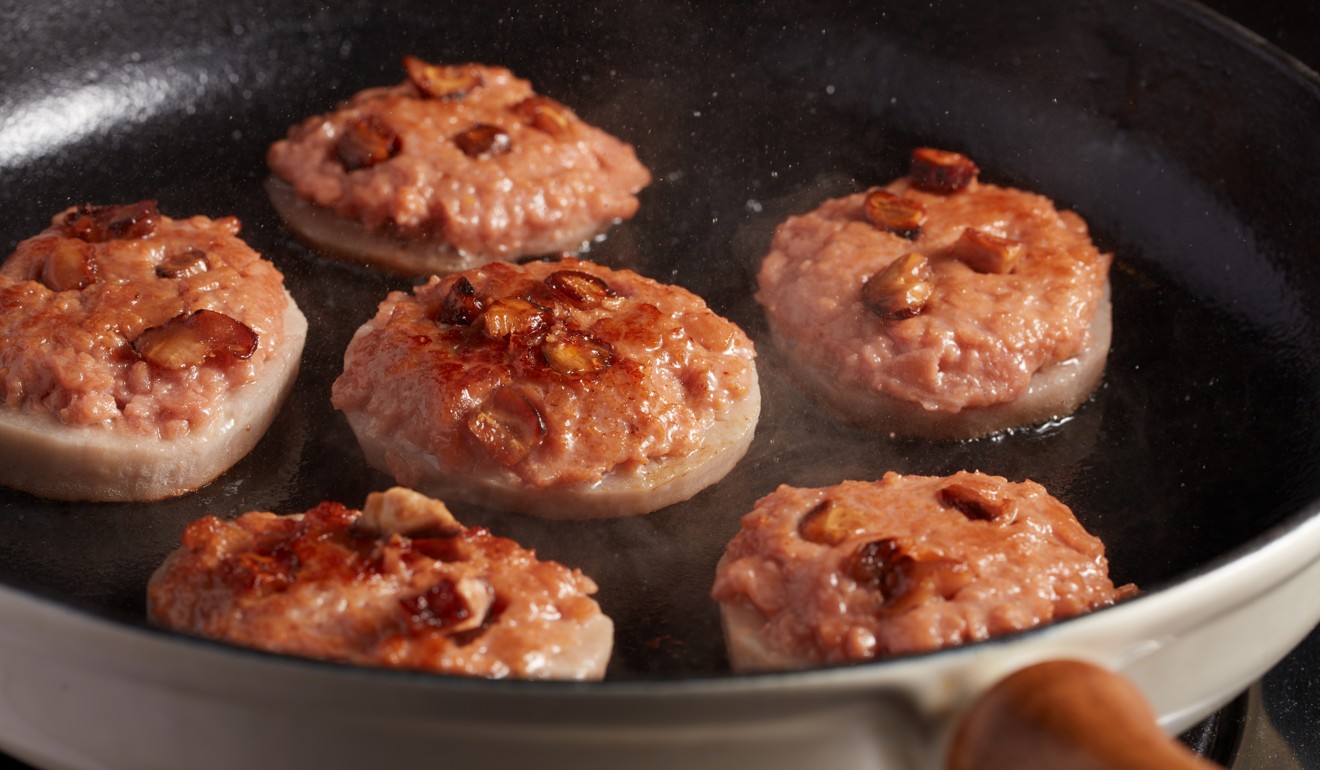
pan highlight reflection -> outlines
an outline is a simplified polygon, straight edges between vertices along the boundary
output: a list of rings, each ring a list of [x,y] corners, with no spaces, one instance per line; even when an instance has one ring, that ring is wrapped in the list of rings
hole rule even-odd
[[[203,70],[188,71],[164,62],[154,62],[151,67],[125,66],[106,78],[95,72],[78,75],[67,74],[51,76],[48,90],[37,90],[26,100],[21,96],[0,112],[0,169],[17,169],[37,158],[57,153],[63,148],[127,127],[142,125],[168,109],[178,109],[181,105],[189,112],[214,80]]]

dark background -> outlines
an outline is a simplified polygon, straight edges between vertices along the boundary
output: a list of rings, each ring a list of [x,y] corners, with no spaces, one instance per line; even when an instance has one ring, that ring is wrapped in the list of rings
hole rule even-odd
[[[1320,632],[1316,632],[1262,681],[1260,693],[1269,721],[1291,748],[1292,758],[1282,758],[1268,766],[1293,767],[1303,770],[1320,770]],[[1203,4],[1229,18],[1312,69],[1320,69],[1320,7],[1310,0],[1283,2],[1279,0],[1209,0]],[[27,767],[0,755],[0,770],[18,770]],[[1320,141],[1320,126],[1317,126],[1317,141]]]
[[[1305,770],[1320,770],[1320,631],[1316,631],[1262,681],[1260,691],[1266,714],[1294,756],[1281,756],[1264,766]],[[1312,0],[1203,0],[1203,4],[1241,25],[1311,69],[1320,71],[1320,5]],[[1316,137],[1320,141],[1320,125]]]

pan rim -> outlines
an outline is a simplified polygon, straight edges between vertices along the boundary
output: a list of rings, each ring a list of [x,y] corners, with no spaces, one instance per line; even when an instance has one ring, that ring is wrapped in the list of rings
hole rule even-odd
[[[562,697],[708,696],[773,690],[807,692],[818,690],[861,689],[871,690],[921,678],[927,669],[937,669],[958,658],[988,657],[998,650],[1034,646],[1049,647],[1052,637],[1084,636],[1097,624],[1115,625],[1146,615],[1157,615],[1245,576],[1271,575],[1262,591],[1296,573],[1320,555],[1320,502],[1319,498],[1293,516],[1251,540],[1201,566],[1119,604],[1005,636],[924,653],[839,666],[797,670],[675,677],[610,679],[589,682],[548,680],[497,680],[357,665],[274,653],[188,635],[107,616],[0,582],[0,605],[17,606],[74,629],[118,636],[131,644],[135,642],[240,666],[272,666],[319,678],[362,682],[426,692],[534,695]]]
[[[1103,616],[1127,611],[1126,606],[1137,606],[1250,559],[1315,522],[1320,511],[1320,501],[1316,499],[1263,532],[1207,562],[1160,583],[1125,605],[980,643],[896,659],[869,662],[845,667],[804,671],[738,675],[705,675],[666,679],[635,678],[588,683],[548,682],[494,682],[457,677],[352,666],[266,653],[221,643],[165,632],[140,622],[117,618],[0,581],[0,600],[24,596],[100,625],[168,639],[186,646],[215,649],[226,655],[252,656],[331,670],[369,672],[365,675],[404,684],[420,680],[425,687],[461,690],[470,687],[499,691],[506,686],[517,692],[542,692],[558,694],[581,692],[626,695],[636,689],[649,695],[715,683],[723,690],[730,681],[743,682],[753,689],[761,683],[788,681],[795,686],[809,686],[817,679],[846,681],[848,677],[882,668],[887,670],[900,663],[963,654],[1007,644]],[[1320,75],[1277,47],[1237,23],[1193,0],[1158,0],[1163,6],[1181,9],[1200,22],[1218,28],[1223,36],[1265,56],[1315,88],[1320,87]]]

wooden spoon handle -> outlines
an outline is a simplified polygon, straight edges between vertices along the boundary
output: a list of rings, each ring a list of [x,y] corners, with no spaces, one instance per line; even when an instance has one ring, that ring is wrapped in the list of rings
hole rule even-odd
[[[1104,668],[1083,662],[1062,660],[1036,664],[1012,674],[991,688],[969,709],[956,729],[948,755],[947,770],[1021,770],[1028,767],[1044,770],[1212,770],[1219,766],[1195,755],[1159,730],[1154,712],[1141,693],[1130,681]]]

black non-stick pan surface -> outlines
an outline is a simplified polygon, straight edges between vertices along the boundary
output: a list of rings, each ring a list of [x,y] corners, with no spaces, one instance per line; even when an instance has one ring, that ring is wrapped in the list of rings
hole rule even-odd
[[[388,291],[409,281],[325,260],[289,236],[262,195],[265,148],[291,124],[365,87],[398,82],[401,56],[504,64],[591,121],[632,142],[655,176],[637,215],[592,248],[589,257],[690,288],[746,329],[757,343],[765,406],[755,444],[729,478],[687,502],[641,518],[599,522],[545,522],[495,510],[463,509],[458,514],[593,575],[618,634],[611,679],[723,676],[727,671],[715,605],[707,598],[715,561],[753,502],[780,484],[823,485],[895,472],[935,474],[971,469],[1042,482],[1107,543],[1114,577],[1154,592],[1251,550],[1311,516],[1320,493],[1320,231],[1314,224],[1320,205],[1320,103],[1313,80],[1194,5],[1178,2],[857,3],[779,2],[692,4],[667,0],[540,4],[220,1],[16,4],[0,9],[0,244],[6,253],[68,205],[156,199],[170,217],[238,215],[248,242],[275,262],[312,326],[296,390],[263,443],[229,473],[195,494],[155,504],[68,504],[0,491],[0,583],[121,623],[143,626],[145,581],[190,521],[208,512],[230,517],[251,509],[298,512],[328,498],[354,505],[391,480],[365,467],[345,420],[328,403],[346,341]],[[752,295],[758,263],[782,218],[904,173],[908,151],[920,144],[971,154],[989,182],[1032,188],[1083,214],[1102,248],[1113,252],[1114,342],[1103,386],[1073,418],[1045,427],[964,443],[903,441],[842,427],[808,404],[787,381]]]

